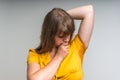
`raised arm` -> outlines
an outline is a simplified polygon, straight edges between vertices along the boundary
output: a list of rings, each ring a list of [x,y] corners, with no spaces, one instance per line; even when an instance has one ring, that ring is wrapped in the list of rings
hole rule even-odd
[[[67,11],[74,19],[81,20],[81,22],[78,32],[78,34],[81,40],[84,44],[86,48],[88,47],[92,32],[94,24],[94,13],[93,6],[91,5],[86,5],[88,6],[83,6],[72,9]]]

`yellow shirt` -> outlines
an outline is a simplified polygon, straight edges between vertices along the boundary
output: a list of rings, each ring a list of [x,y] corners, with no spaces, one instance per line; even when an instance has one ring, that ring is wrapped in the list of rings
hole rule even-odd
[[[86,49],[82,42],[81,41],[78,35],[76,35],[74,39],[73,39],[69,45],[69,53],[65,59],[63,60],[58,69],[55,75],[52,80],[83,80],[83,76],[84,76],[82,69],[82,66],[83,56]],[[41,68],[42,68],[47,65],[50,61],[51,57],[50,59],[50,54],[48,52],[41,54],[37,54],[37,53],[34,49],[30,49],[29,52],[27,62],[29,64],[35,62],[39,64]]]

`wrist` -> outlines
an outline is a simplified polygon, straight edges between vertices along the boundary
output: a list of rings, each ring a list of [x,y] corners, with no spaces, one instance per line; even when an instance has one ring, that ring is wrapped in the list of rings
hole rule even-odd
[[[55,57],[57,58],[55,59],[58,59],[60,61],[64,60],[62,59],[64,58],[59,55],[57,53]]]

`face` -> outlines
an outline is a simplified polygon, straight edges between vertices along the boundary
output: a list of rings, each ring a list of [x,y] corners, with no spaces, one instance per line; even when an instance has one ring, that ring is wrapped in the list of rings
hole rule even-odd
[[[57,47],[62,44],[64,44],[62,43],[68,44],[70,40],[70,35],[63,37],[65,36],[60,35],[56,35],[55,38],[55,46]]]

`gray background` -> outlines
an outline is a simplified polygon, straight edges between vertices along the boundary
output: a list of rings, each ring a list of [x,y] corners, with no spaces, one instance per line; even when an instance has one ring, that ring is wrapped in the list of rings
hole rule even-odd
[[[67,10],[76,7],[84,5],[91,4],[94,6],[95,14],[95,19],[94,30],[90,43],[89,47],[86,52],[84,59],[83,68],[85,75],[84,80],[120,80],[120,57],[120,41],[120,35],[119,37],[120,31],[120,1],[118,0],[47,0],[41,0],[43,1],[35,0],[28,0],[24,1],[20,0],[1,0],[0,3],[0,80],[26,80],[26,61],[28,53],[29,48],[34,48],[38,46],[39,42],[39,37],[41,29],[41,25],[43,21],[44,16],[46,15],[48,11],[55,7],[59,7],[64,9]],[[76,27],[76,33],[79,25],[79,21],[75,21]]]

